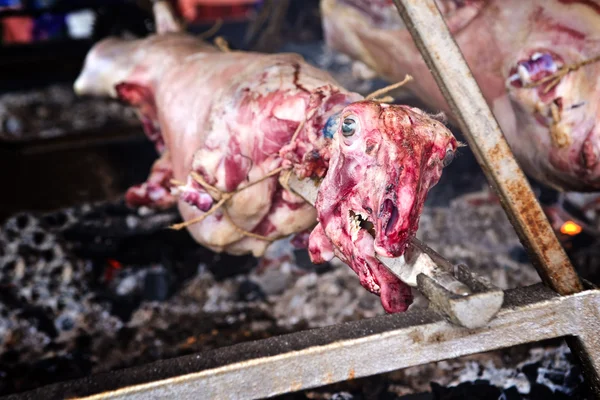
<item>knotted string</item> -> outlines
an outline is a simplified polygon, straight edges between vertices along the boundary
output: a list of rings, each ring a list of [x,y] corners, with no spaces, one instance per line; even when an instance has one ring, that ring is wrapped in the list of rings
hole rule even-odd
[[[173,225],[169,228],[176,230],[181,230],[191,225],[196,224],[201,222],[221,208],[236,194],[285,171],[286,175],[283,179],[282,185],[286,190],[290,190],[289,186],[287,183],[292,172],[292,166],[283,166],[274,169],[256,181],[247,184],[231,192],[225,192],[211,185],[199,174],[195,172],[191,172],[191,176],[194,181],[200,185],[210,194],[214,201],[218,201],[208,211],[196,218]],[[250,232],[241,228],[234,223],[227,212],[225,207],[222,213],[232,225],[237,232],[250,237],[271,242],[281,239],[286,236],[271,238]],[[289,143],[293,143],[297,138],[300,132],[308,119],[312,118],[316,111],[316,109],[309,113],[307,117],[299,123]],[[180,186],[185,185],[181,182],[172,179],[171,183]]]
[[[569,65],[564,66],[555,73],[551,75],[545,77],[539,81],[533,82],[523,86],[525,88],[531,88],[539,86],[548,83],[548,86],[545,88],[543,93],[546,94],[556,86],[557,86],[562,78],[571,72],[575,71],[587,65],[600,61],[600,55]]]

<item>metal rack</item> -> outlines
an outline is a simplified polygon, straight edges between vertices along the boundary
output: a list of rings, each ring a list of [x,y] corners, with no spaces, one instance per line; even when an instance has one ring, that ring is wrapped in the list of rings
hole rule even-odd
[[[391,371],[411,366],[563,336],[584,366],[587,381],[600,399],[600,292],[580,280],[535,198],[475,80],[433,0],[393,0],[441,89],[489,182],[501,198],[503,207],[545,284],[505,291],[503,307],[485,327],[470,329],[449,323],[442,314],[433,310],[408,312],[295,333],[159,362],[140,367],[93,376],[81,380],[53,385],[19,395],[7,396],[11,399],[61,398],[112,399],[188,398],[235,399],[263,398]]]

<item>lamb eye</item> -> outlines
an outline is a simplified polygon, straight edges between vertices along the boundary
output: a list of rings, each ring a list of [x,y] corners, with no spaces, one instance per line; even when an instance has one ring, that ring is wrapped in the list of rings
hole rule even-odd
[[[348,137],[354,135],[354,134],[356,130],[356,121],[352,118],[345,118],[342,124],[342,133],[344,137]]]
[[[445,154],[443,161],[443,166],[446,167],[451,164],[454,158],[454,151],[453,151],[450,149],[448,149]]]

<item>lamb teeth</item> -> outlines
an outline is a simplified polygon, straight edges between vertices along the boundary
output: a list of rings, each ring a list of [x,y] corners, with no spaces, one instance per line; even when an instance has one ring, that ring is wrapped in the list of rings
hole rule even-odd
[[[520,77],[522,82],[525,84],[531,83],[530,82],[530,75],[526,67],[522,65],[519,65],[517,69],[517,72]]]
[[[361,216],[357,213],[351,210],[350,209],[349,216],[349,222],[350,234],[353,241],[355,241],[358,237],[359,232],[361,228]]]

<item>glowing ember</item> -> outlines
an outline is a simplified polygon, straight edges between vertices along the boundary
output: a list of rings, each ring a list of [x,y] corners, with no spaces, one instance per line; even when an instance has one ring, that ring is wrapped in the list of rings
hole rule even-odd
[[[561,226],[560,231],[563,234],[570,235],[568,236],[573,236],[577,235],[582,232],[582,227],[572,221],[567,221]]]
[[[107,268],[105,268],[104,275],[104,281],[107,282],[111,282],[115,276],[117,270],[118,270],[122,268],[122,264],[118,261],[114,259],[108,259],[107,262]]]
[[[118,261],[113,259],[109,259],[108,262],[111,267],[115,269],[121,269],[122,267],[121,263]]]

